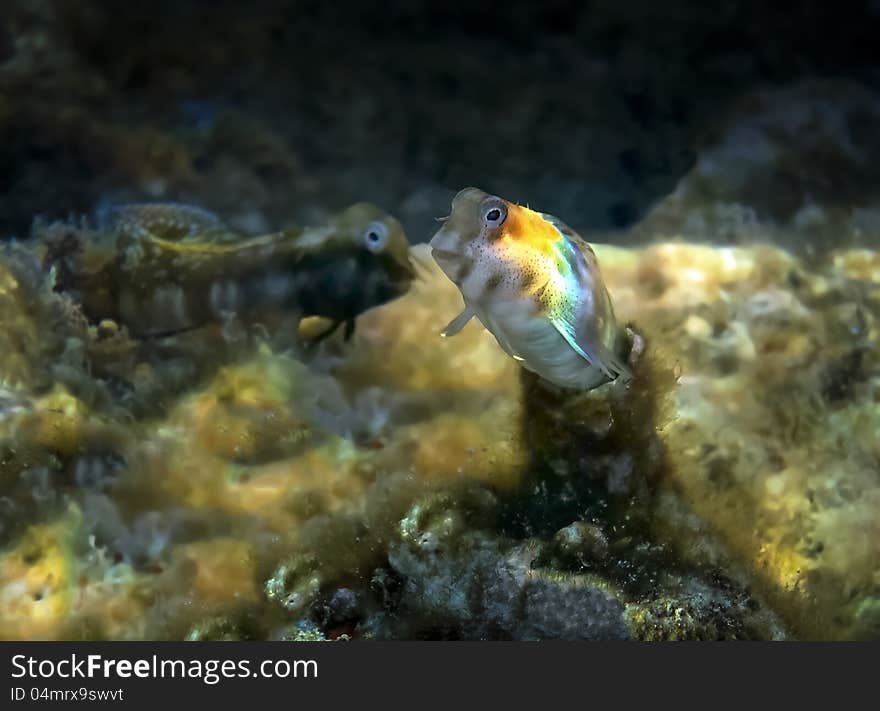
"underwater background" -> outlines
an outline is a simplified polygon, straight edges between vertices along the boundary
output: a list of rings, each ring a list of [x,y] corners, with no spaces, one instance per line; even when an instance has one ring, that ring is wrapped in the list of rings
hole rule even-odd
[[[0,639],[875,639],[880,637],[880,159],[880,3],[750,3],[478,2],[358,4],[165,0],[123,7],[108,0],[7,0],[0,34]],[[544,387],[475,322],[447,340],[439,332],[462,309],[462,297],[426,247],[457,191],[470,185],[561,218],[593,245],[618,318],[644,336],[645,354],[631,381],[576,393]]]

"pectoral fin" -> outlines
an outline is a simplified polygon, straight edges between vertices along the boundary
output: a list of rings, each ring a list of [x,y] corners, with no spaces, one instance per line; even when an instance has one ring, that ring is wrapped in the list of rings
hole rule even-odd
[[[588,343],[583,339],[579,340],[575,331],[573,324],[563,318],[556,317],[550,319],[555,328],[571,347],[592,366],[602,371],[605,376],[612,380],[621,375],[627,379],[631,377],[631,373],[623,361],[601,343]]]
[[[465,307],[463,311],[457,316],[445,327],[441,333],[441,337],[452,337],[462,330],[475,314],[473,310],[469,307]]]

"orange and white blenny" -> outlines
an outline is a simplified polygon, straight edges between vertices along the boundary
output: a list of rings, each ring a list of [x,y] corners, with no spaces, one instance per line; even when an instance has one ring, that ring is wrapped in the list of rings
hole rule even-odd
[[[562,387],[589,390],[613,379],[632,377],[621,354],[627,340],[617,321],[592,248],[576,232],[552,215],[541,213],[473,188],[465,188],[453,198],[451,213],[431,240],[432,256],[448,277],[457,285],[464,299],[464,309],[446,328],[443,335],[454,336],[474,316],[492,333],[504,351],[545,380]]]

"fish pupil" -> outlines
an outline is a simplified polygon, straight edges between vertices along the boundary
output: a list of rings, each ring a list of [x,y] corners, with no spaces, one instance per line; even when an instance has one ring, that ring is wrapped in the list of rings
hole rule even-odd
[[[500,218],[501,214],[499,208],[493,208],[487,213],[486,218],[487,220],[492,222],[496,221]]]

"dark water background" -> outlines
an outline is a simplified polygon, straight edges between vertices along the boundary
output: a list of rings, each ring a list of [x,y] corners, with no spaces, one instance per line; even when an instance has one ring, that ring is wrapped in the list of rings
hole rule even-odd
[[[58,218],[90,211],[103,200],[183,200],[215,209],[240,228],[253,233],[285,223],[313,221],[355,200],[368,199],[401,216],[413,242],[426,240],[454,190],[472,184],[559,215],[581,229],[617,230],[634,224],[685,175],[739,98],[761,87],[786,86],[807,78],[850,78],[876,90],[880,82],[875,39],[880,35],[880,3],[872,2],[613,2],[608,0],[489,3],[412,1],[361,3],[171,0],[121,4],[107,0],[81,0],[75,3],[6,0],[0,30],[0,234],[23,236],[36,213]]]

